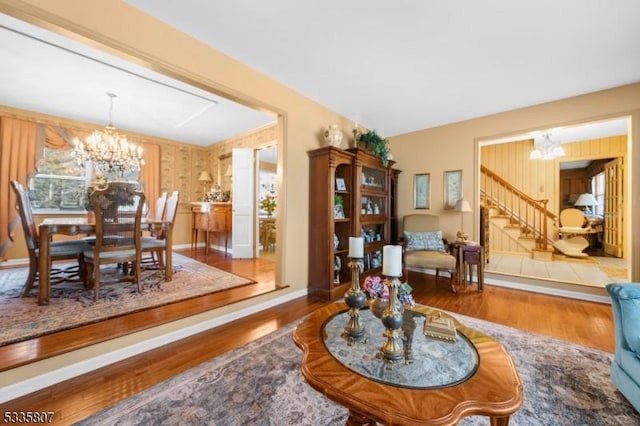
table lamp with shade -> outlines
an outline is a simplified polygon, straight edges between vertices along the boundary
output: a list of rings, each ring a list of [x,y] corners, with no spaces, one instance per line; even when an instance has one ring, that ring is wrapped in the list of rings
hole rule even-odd
[[[464,231],[464,213],[473,212],[467,200],[459,199],[456,203],[453,210],[460,213],[461,219],[461,229],[457,233],[457,241],[463,242],[468,240],[468,235]]]
[[[202,171],[198,177],[198,181],[202,183],[203,189],[203,201],[206,201],[206,192],[207,194],[206,188],[207,184],[213,181],[211,174],[207,171]]]
[[[593,214],[592,207],[598,205],[598,203],[594,196],[590,193],[582,193],[577,199],[574,204],[575,207],[582,207],[585,214]]]

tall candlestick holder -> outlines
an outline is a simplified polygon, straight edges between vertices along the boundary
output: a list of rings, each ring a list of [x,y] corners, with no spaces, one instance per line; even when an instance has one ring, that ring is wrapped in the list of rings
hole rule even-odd
[[[381,320],[385,328],[384,336],[386,340],[381,347],[380,352],[385,361],[392,366],[396,362],[402,360],[404,356],[402,339],[403,340],[401,329],[403,324],[403,308],[398,298],[400,283],[399,277],[387,277],[387,284],[389,288],[389,302],[385,310],[383,311]]]
[[[348,265],[351,270],[352,275],[350,288],[345,294],[345,302],[350,308],[348,312],[349,318],[344,330],[343,336],[351,342],[362,340],[365,334],[364,328],[361,322],[359,311],[365,304],[366,300],[366,296],[360,287],[359,278],[360,273],[364,270],[364,263],[362,258],[350,258]]]

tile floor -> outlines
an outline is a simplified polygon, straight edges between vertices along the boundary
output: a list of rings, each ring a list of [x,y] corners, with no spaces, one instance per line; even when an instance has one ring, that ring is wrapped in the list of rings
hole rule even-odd
[[[612,257],[590,256],[589,260],[560,260],[546,261],[536,260],[523,256],[492,253],[484,271],[499,274],[517,275],[554,280],[603,288],[607,284],[613,282],[628,282],[628,261]]]

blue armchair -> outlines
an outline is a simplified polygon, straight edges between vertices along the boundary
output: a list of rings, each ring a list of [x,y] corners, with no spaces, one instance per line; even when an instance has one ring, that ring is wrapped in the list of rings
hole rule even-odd
[[[612,300],[612,307],[615,330],[615,354],[610,368],[612,383],[640,413],[640,283],[625,283],[623,284],[608,284],[606,288]]]

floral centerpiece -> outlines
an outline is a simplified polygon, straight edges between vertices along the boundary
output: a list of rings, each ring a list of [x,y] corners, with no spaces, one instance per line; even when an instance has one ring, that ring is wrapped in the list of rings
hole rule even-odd
[[[408,283],[404,282],[399,285],[398,292],[398,303],[397,310],[402,311],[402,321],[401,326],[403,334],[403,341],[404,363],[413,363],[412,348],[413,335],[416,328],[416,322],[412,311],[403,307],[415,307],[415,301],[411,293],[413,289]],[[370,304],[370,311],[375,316],[382,319],[383,313],[389,303],[389,293],[388,278],[384,278],[372,275],[366,277],[362,287],[365,292],[372,300]],[[384,319],[382,323],[386,325]]]
[[[375,316],[380,317],[383,311],[388,304],[389,298],[389,288],[386,281],[389,279],[374,275],[371,275],[366,277],[363,283],[363,289],[372,300],[371,305],[371,311]],[[404,306],[412,307],[415,306],[415,301],[411,293],[413,289],[407,282],[399,284],[398,297],[400,303]]]
[[[84,201],[84,206],[87,211],[93,211],[93,207],[91,198],[96,189],[106,187],[108,183],[107,177],[99,173],[95,173],[90,183],[86,189]]]
[[[261,210],[265,211],[268,217],[271,217],[277,205],[277,201],[275,193],[275,189],[272,184],[270,188],[266,185],[262,186],[267,190],[267,194],[260,198],[259,202],[259,206]]]

